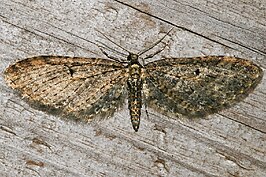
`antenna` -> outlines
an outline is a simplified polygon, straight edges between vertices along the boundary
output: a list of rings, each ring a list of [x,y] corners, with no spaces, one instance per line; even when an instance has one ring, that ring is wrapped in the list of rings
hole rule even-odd
[[[111,51],[115,53],[124,57],[125,57],[129,56],[112,48],[103,43],[103,42],[97,40],[95,41],[100,44],[96,44],[97,46],[98,47],[99,47],[102,52],[102,49],[101,48],[105,49],[109,51]]]
[[[173,29],[172,27],[161,39],[156,42],[146,49],[145,49],[137,54],[139,56],[145,53],[153,48],[161,42]]]
[[[129,53],[132,53],[130,51],[120,45],[116,43],[107,36],[98,30],[96,29],[94,29],[102,35],[108,40],[112,43],[119,47],[125,51]]]

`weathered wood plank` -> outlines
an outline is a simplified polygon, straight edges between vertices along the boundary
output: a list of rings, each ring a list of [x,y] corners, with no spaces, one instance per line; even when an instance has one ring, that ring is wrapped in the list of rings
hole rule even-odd
[[[64,55],[89,57],[94,56],[105,57],[93,43],[97,40],[107,42],[95,29],[100,31],[114,39],[118,44],[134,52],[142,50],[160,38],[172,27],[175,27],[168,40],[168,46],[161,55],[154,57],[166,56],[185,57],[209,55],[231,55],[252,60],[265,70],[266,64],[266,19],[265,2],[236,0],[218,1],[197,0],[189,1],[151,1],[147,0],[129,1],[102,1],[94,0],[84,1],[80,0],[72,1],[49,1],[3,0],[0,5],[0,51],[1,55],[0,72],[0,176],[180,176],[265,176],[266,172],[265,137],[266,123],[266,81],[264,76],[262,82],[250,96],[242,102],[233,107],[218,114],[212,115],[208,118],[194,121],[186,120],[174,120],[161,115],[148,109],[150,118],[143,114],[139,132],[135,133],[131,127],[128,111],[126,108],[117,113],[114,117],[100,123],[88,124],[75,123],[45,114],[30,107],[9,88],[5,84],[2,73],[8,65],[20,59],[38,55]],[[118,48],[112,44],[107,44],[113,48]]]

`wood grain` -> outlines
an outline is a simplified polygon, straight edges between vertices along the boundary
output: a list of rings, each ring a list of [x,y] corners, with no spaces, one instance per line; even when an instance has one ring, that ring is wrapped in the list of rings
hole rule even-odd
[[[77,123],[45,114],[30,107],[7,86],[3,79],[3,71],[11,64],[21,59],[41,55],[60,55],[90,57],[105,57],[93,43],[100,41],[115,49],[122,50],[106,40],[97,30],[109,36],[117,43],[133,52],[137,52],[143,50],[162,37],[170,28],[175,27],[167,39],[168,47],[154,59],[164,56],[171,57],[190,57],[210,55],[221,55],[234,56],[251,60],[260,66],[264,71],[266,66],[266,26],[265,9],[266,5],[264,1],[245,1],[241,0],[211,1],[203,0],[181,1],[153,1],[145,0],[129,1],[125,0],[103,1],[94,0],[58,1],[52,0],[48,1],[2,0],[0,7],[0,61],[0,172],[1,176],[261,176],[265,176],[266,172],[266,127],[266,84],[265,75],[262,81],[252,94],[242,102],[231,108],[211,116],[207,119],[192,121],[184,119],[180,120],[174,120],[148,109],[148,118],[144,109],[139,132],[135,133],[132,129],[127,108],[115,114],[112,119],[92,124]]]

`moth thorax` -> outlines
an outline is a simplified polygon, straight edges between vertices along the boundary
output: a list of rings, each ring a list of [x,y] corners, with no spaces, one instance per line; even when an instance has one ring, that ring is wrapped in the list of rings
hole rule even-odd
[[[138,64],[134,64],[130,66],[129,72],[132,77],[134,77],[138,76],[138,78],[141,74],[141,68]]]

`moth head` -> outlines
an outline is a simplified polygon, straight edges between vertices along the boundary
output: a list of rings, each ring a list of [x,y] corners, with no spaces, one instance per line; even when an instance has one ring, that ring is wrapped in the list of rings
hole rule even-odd
[[[130,53],[127,58],[128,61],[132,64],[140,63],[138,61],[138,55],[136,54]]]

